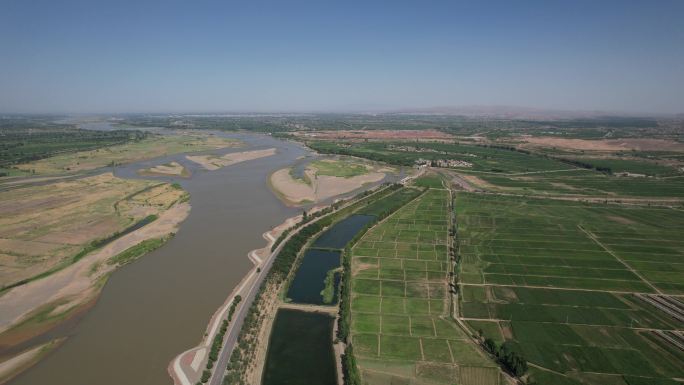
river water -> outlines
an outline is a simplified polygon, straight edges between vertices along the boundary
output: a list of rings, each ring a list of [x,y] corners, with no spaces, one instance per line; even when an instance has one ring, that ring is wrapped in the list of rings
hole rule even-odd
[[[137,179],[136,170],[174,160],[186,166],[193,173],[191,178],[145,178],[179,182],[191,195],[192,210],[188,218],[183,222],[177,235],[161,248],[114,272],[105,286],[97,303],[84,317],[70,327],[61,329],[49,337],[70,336],[61,347],[10,383],[16,385],[111,385],[134,384],[167,385],[172,382],[165,369],[175,355],[197,344],[200,340],[210,317],[250,268],[251,264],[246,255],[250,250],[265,246],[261,234],[300,211],[283,205],[266,186],[270,172],[293,164],[298,157],[308,154],[307,150],[295,143],[277,140],[265,135],[237,134],[220,134],[241,139],[247,143],[247,147],[214,151],[218,153],[275,147],[278,153],[274,156],[248,161],[214,171],[206,171],[179,154],[116,168],[115,175]]]

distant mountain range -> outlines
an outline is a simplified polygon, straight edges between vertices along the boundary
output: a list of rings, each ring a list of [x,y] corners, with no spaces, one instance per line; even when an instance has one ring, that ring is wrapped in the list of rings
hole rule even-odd
[[[634,118],[639,117],[662,117],[675,118],[679,119],[684,118],[684,113],[674,114],[624,113],[626,112],[604,111],[580,111],[534,108],[529,107],[507,106],[501,105],[497,106],[450,106],[423,108],[405,108],[380,112],[386,114],[403,114],[410,115],[414,114],[437,115],[446,115],[506,119],[552,120],[561,119],[597,119],[609,117],[630,117]]]

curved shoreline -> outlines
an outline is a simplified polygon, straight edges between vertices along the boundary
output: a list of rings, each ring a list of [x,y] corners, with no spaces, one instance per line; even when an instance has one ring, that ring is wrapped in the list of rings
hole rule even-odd
[[[293,167],[286,167],[275,171],[270,174],[268,178],[268,185],[271,191],[288,207],[301,207],[310,204],[319,204],[333,198],[343,196],[373,184],[380,183],[388,177],[386,172],[370,172],[366,174],[347,178],[325,175],[318,176],[308,170],[305,172],[308,178],[312,181],[311,185],[293,178],[289,175]]]

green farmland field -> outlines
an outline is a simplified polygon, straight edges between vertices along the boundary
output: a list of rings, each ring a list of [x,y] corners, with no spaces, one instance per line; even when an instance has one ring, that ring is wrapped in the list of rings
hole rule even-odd
[[[491,189],[509,192],[528,194],[564,194],[568,195],[613,198],[620,196],[629,197],[664,198],[669,197],[684,198],[684,176],[673,176],[665,178],[649,177],[612,176],[583,169],[576,169],[572,171],[517,175],[503,175],[491,173],[485,174],[477,174],[477,176],[489,184]]]
[[[436,383],[441,384],[500,384],[499,368],[471,341],[449,314],[450,305],[447,282],[449,268],[448,249],[448,191],[432,188],[368,231],[352,250],[352,264],[351,333],[355,354],[364,383],[375,384],[397,383],[408,384]]]
[[[579,384],[665,384],[676,378],[684,378],[684,353],[658,336],[655,331],[684,332],[684,323],[638,298],[636,294],[656,294],[684,302],[684,215],[678,209],[589,203],[467,193],[458,193],[455,198],[458,245],[459,316],[475,330],[496,341],[508,341],[532,364],[531,375],[538,383]]]

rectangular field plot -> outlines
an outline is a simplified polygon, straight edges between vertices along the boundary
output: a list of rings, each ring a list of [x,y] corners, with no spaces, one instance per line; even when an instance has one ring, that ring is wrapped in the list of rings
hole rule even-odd
[[[482,385],[499,385],[499,369],[470,340],[449,314],[450,307],[448,281],[450,266],[448,251],[449,211],[449,193],[444,190],[429,190],[368,231],[352,250],[351,331],[355,354],[364,383],[374,384],[399,383],[414,384],[431,383],[446,384],[459,383],[470,384],[468,378],[476,378]]]
[[[566,384],[664,383],[684,376],[684,351],[676,346],[678,336],[684,331],[684,221],[681,211],[669,208],[586,203],[570,201],[458,193],[455,200],[458,246],[459,316],[474,330],[498,342],[508,341],[531,363],[556,372],[553,382]],[[541,382],[551,375],[534,368],[532,377]]]

